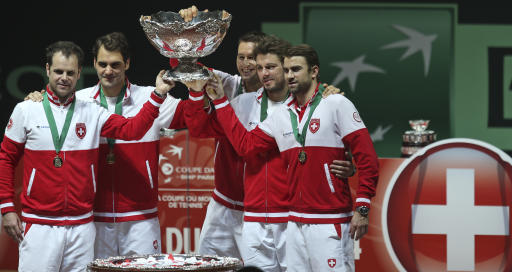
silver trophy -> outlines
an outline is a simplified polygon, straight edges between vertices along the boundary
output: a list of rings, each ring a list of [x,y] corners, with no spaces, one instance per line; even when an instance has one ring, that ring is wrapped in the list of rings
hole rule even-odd
[[[208,55],[214,52],[220,44],[225,36],[230,25],[232,17],[228,12],[218,10],[207,12],[198,11],[198,15],[189,22],[185,22],[179,13],[160,11],[149,16],[141,16],[140,23],[147,37],[153,46],[163,55],[169,58],[179,60],[177,66],[166,72],[163,78],[168,80],[185,82],[199,80],[207,80],[212,74],[208,69],[197,63],[197,59]]]
[[[430,120],[410,120],[409,123],[412,129],[405,132],[402,136],[402,145],[401,149],[402,157],[409,157],[420,149],[436,141],[437,136],[435,132],[431,130],[427,130]]]

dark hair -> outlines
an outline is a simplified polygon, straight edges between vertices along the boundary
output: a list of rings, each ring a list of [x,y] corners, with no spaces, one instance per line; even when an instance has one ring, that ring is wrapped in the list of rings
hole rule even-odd
[[[289,42],[282,39],[274,35],[266,35],[262,40],[256,47],[254,51],[254,55],[256,56],[259,54],[276,54],[282,63],[284,59],[284,57],[288,49],[291,45]]]
[[[307,63],[309,67],[317,66],[320,67],[320,65],[318,55],[315,49],[309,45],[307,44],[302,44],[294,46],[293,46],[288,49],[285,56],[286,57],[300,56],[305,58]]]
[[[316,65],[319,69],[320,67],[319,58],[317,53],[315,49],[309,45],[307,44],[299,44],[301,45],[296,45],[289,48],[286,53],[285,57],[289,58],[295,56],[297,56],[304,57],[308,66],[308,72],[310,72],[312,67]],[[319,80],[320,76],[320,74],[318,71],[317,80]]]
[[[93,46],[92,51],[94,58],[98,58],[97,57],[98,52],[102,45],[106,50],[111,51],[119,51],[121,54],[125,63],[130,57],[130,48],[127,39],[123,33],[119,32],[113,32],[97,38]]]
[[[257,45],[261,42],[266,35],[265,33],[258,31],[250,31],[240,37],[238,43],[239,41],[239,45],[242,42],[251,42],[256,44]]]
[[[68,59],[71,55],[75,55],[77,57],[78,63],[79,68],[81,68],[83,64],[84,60],[84,53],[82,49],[77,45],[74,43],[70,41],[57,41],[57,42],[50,44],[46,49],[46,57],[47,63],[48,63],[50,67],[52,65],[53,57],[56,53],[61,52]]]

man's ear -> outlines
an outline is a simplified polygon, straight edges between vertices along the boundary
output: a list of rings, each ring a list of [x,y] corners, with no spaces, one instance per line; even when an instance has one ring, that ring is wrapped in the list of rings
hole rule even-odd
[[[126,61],[125,66],[126,66],[125,71],[129,69],[130,65],[130,59],[129,57]]]
[[[312,79],[315,80],[318,78],[319,71],[319,67],[316,65],[315,65],[311,67]]]

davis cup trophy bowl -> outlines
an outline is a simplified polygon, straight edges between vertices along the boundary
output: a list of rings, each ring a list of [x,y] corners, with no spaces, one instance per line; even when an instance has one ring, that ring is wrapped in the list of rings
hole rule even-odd
[[[198,15],[189,22],[185,22],[179,13],[160,11],[149,16],[141,16],[140,23],[147,37],[153,46],[163,55],[169,58],[178,60],[179,64],[166,72],[162,78],[168,80],[185,82],[199,80],[206,80],[211,77],[211,73],[208,69],[197,63],[197,59],[209,55],[215,51],[222,41],[226,34],[231,22],[232,16],[227,12],[218,10],[207,12],[198,11]]]
[[[409,157],[415,153],[422,148],[436,141],[437,136],[435,132],[431,130],[427,130],[430,120],[421,120],[410,120],[409,123],[412,129],[405,132],[402,136],[402,145],[401,149],[402,157]]]

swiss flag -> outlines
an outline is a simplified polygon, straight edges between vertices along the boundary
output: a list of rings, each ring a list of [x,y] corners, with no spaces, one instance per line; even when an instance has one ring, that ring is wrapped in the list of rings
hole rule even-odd
[[[386,190],[383,207],[384,211],[383,228],[387,247],[390,254],[395,255],[394,262],[399,270],[410,271],[512,271],[512,258],[510,230],[510,207],[512,203],[512,158],[502,151],[486,143],[470,139],[448,139],[432,144],[421,150],[403,163],[395,173]]]

